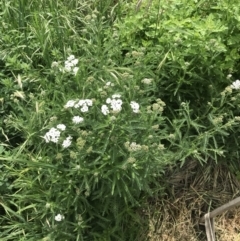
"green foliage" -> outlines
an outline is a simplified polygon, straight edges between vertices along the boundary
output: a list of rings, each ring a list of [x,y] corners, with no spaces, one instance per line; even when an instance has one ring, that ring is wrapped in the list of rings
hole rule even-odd
[[[0,2],[2,35],[0,42],[0,115],[0,173],[0,240],[74,240],[138,240],[139,225],[147,226],[140,212],[149,197],[164,194],[165,182],[159,183],[159,176],[164,180],[165,169],[182,164],[188,159],[193,158],[205,165],[212,159],[219,163],[227,159],[232,172],[239,176],[239,169],[236,163],[239,158],[239,109],[240,97],[237,79],[239,75],[239,42],[238,33],[240,4],[236,1],[234,6],[227,1],[146,1],[136,7],[135,3],[112,1],[82,1],[70,0],[67,4],[62,1],[22,1]]]
[[[176,1],[170,4],[166,1],[153,1],[151,7],[147,10],[143,7],[137,12],[130,9],[131,13],[125,18],[116,23],[116,28],[119,29],[120,43],[128,52],[132,50],[138,51],[144,46],[147,50],[147,54],[142,57],[144,65],[150,70],[157,80],[157,86],[156,91],[164,100],[168,99],[171,106],[175,104],[178,105],[183,101],[189,101],[193,108],[201,109],[201,103],[206,103],[210,100],[211,96],[209,89],[210,84],[214,86],[214,91],[218,92],[230,82],[225,78],[230,73],[234,76],[239,76],[239,43],[237,36],[236,28],[239,24],[238,7],[234,9],[224,1],[211,2],[207,1],[201,1],[202,4],[196,4],[195,1]],[[195,114],[201,115],[200,111]],[[162,89],[167,90],[163,93]]]

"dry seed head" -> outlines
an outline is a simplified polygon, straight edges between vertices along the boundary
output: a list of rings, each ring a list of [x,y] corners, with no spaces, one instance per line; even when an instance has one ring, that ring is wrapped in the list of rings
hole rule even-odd
[[[153,125],[152,128],[154,130],[158,130],[159,129],[159,125]]]
[[[73,159],[77,159],[77,153],[73,151],[70,151],[70,158]]]
[[[157,148],[159,149],[157,150],[164,150],[165,148],[163,144],[159,144]]]
[[[149,148],[148,146],[144,145],[141,146],[141,147],[143,151],[148,152]]]
[[[136,159],[133,157],[129,157],[127,160],[128,163],[132,163],[136,162]]]
[[[144,78],[144,80],[143,78],[141,82],[144,84],[148,85],[152,83],[153,79],[148,78]]]
[[[58,119],[56,118],[58,117],[54,116],[50,118],[50,122],[56,121]]]
[[[131,52],[133,53],[131,53],[134,58],[140,57],[144,55],[144,53],[143,52],[133,51]]]
[[[228,86],[225,88],[225,92],[231,94],[232,92],[232,88],[229,86]]]
[[[95,81],[95,78],[93,76],[89,76],[87,79],[87,82],[93,83],[91,82]]]
[[[86,152],[88,153],[88,154],[92,152],[93,149],[91,145],[87,150]]]
[[[219,117],[213,119],[212,121],[214,125],[217,125],[222,123],[223,121],[223,116],[219,116]]]
[[[226,127],[230,127],[234,124],[234,120],[229,120],[226,124],[225,123]]]
[[[63,155],[61,153],[57,153],[56,158],[58,160],[59,160],[63,159]]]
[[[86,142],[86,140],[85,140],[80,137],[77,139],[77,144],[76,142],[77,147],[79,150],[83,149],[84,146]]]
[[[82,136],[88,136],[88,132],[84,130],[81,130],[80,133]]]
[[[237,121],[240,121],[240,116],[236,116],[233,118]]]

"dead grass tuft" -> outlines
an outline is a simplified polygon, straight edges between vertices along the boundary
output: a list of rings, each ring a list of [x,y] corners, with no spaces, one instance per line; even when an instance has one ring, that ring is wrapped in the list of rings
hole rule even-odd
[[[169,183],[168,194],[163,198],[156,198],[150,202],[149,209],[144,211],[149,220],[149,226],[147,234],[145,232],[145,240],[152,241],[206,241],[205,229],[203,225],[199,225],[199,220],[206,212],[211,211],[239,196],[240,188],[240,183],[234,175],[230,173],[227,167],[223,165],[216,165],[213,161],[206,167],[201,167],[197,162],[189,161],[180,169],[175,169],[168,173],[168,185]],[[240,241],[240,207],[228,211],[222,215],[215,218],[216,241]]]

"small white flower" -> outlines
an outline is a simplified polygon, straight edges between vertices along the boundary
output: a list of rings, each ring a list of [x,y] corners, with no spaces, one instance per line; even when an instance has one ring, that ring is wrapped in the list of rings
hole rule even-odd
[[[74,55],[70,55],[67,59],[69,61],[71,61],[75,59],[75,56]]]
[[[64,220],[64,216],[60,214],[57,214],[55,217],[55,221],[59,222],[63,220]]]
[[[53,137],[51,137],[51,141],[54,143],[58,143],[59,139],[59,137],[55,136]]]
[[[68,61],[63,62],[65,63],[65,68],[70,67],[68,68],[72,69],[70,68],[74,66],[72,62]]]
[[[114,112],[118,112],[121,111],[122,107],[121,108],[122,102],[122,100],[118,99],[117,100],[113,99],[111,102],[111,108],[112,108]]]
[[[70,137],[68,137],[64,140],[62,144],[63,148],[66,148],[70,146],[71,145],[71,141],[72,137],[68,136]]]
[[[66,64],[64,70],[67,72],[71,72],[71,66],[67,65]]]
[[[50,133],[46,133],[43,138],[44,138],[46,143],[49,143],[51,140],[51,135],[48,134]]]
[[[65,106],[63,107],[67,108],[72,107],[74,106],[76,101],[72,100],[69,100]]]
[[[112,102],[111,98],[107,98],[106,103],[109,104]]]
[[[117,98],[121,98],[121,95],[119,94],[116,94],[112,95],[113,100],[114,99]]]
[[[73,70],[74,75],[76,75],[79,69],[78,67],[74,67]]]
[[[85,102],[88,106],[92,106],[93,103],[92,100],[88,99],[86,99]]]
[[[71,72],[75,75],[76,75],[79,69],[79,68],[75,66],[78,64],[78,59],[76,59],[74,55],[70,55],[64,63],[65,63],[65,66],[63,71],[61,70],[63,72]]]
[[[55,128],[51,128],[49,132],[52,136],[54,136],[59,137],[60,135],[60,131]]]
[[[78,63],[78,59],[73,59],[71,62],[73,66],[76,66]]]
[[[85,100],[79,100],[78,104],[80,105],[78,106],[83,106],[85,104]]]
[[[238,80],[236,80],[236,81],[232,83],[231,88],[234,89],[240,89],[240,81]]]
[[[74,105],[74,108],[79,108],[80,107],[79,103],[78,103]]]
[[[51,204],[50,203],[46,203],[45,207],[47,208],[47,209],[51,207]]]
[[[53,63],[52,61],[51,68],[55,68],[59,66],[59,63],[55,61]]]
[[[81,110],[82,112],[86,112],[88,111],[88,107],[91,106],[92,106],[93,102],[91,101],[93,100],[87,99],[83,100],[79,100],[74,106],[76,108],[82,107]]]
[[[134,101],[132,101],[131,100],[130,105],[134,113],[138,113],[139,111],[139,107],[140,107],[138,103]]]
[[[84,104],[80,110],[82,111],[80,112],[87,112],[88,111],[88,107],[85,103],[85,106]]]
[[[57,129],[59,129],[63,131],[67,128],[66,127],[64,124],[58,124],[57,127]]]
[[[55,128],[51,128],[44,136],[43,138],[45,139],[46,143],[49,143],[50,141],[56,143],[58,142],[60,135],[60,131]]]
[[[113,101],[118,105],[122,105],[122,100],[120,99],[115,100]]]
[[[109,114],[109,110],[107,106],[108,105],[102,105],[101,110],[104,115],[105,115]]]
[[[73,123],[77,124],[83,122],[84,120],[82,117],[78,116],[74,116],[72,119]]]

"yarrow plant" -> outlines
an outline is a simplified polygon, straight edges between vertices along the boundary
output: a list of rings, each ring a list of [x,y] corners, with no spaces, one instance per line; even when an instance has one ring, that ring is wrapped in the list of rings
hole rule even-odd
[[[154,176],[160,175],[162,168],[170,159],[164,156],[164,145],[161,141],[168,135],[157,135],[157,128],[152,128],[161,122],[161,128],[165,130],[165,122],[159,111],[158,115],[154,112],[148,114],[148,105],[142,105],[129,97],[122,92],[118,91],[118,85],[110,84],[110,80],[107,86],[111,86],[111,89],[106,89],[109,97],[95,96],[91,96],[94,98],[74,98],[67,100],[62,109],[61,116],[49,121],[49,129],[43,136],[45,143],[48,144],[53,143],[54,145],[46,145],[46,149],[51,149],[50,153],[55,153],[55,160],[50,161],[58,168],[62,167],[61,172],[57,174],[59,183],[55,182],[53,186],[60,185],[68,190],[76,190],[68,197],[75,202],[82,214],[83,223],[89,222],[88,206],[92,202],[96,203],[94,209],[97,215],[106,216],[101,210],[108,210],[111,214],[113,211],[107,202],[103,202],[102,198],[112,200],[119,200],[113,205],[136,205],[141,191],[150,191],[148,184],[153,181]],[[63,177],[70,177],[66,184],[60,179]],[[62,218],[59,213],[54,219],[61,222]],[[64,214],[68,210],[60,209]],[[109,184],[108,180],[112,180]]]

